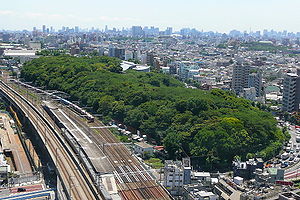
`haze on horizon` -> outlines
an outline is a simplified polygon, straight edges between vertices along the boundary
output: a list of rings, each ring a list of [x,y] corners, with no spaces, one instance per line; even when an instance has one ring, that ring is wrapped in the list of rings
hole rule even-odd
[[[253,31],[267,29],[272,29],[280,31],[285,30],[296,32],[300,32],[300,1],[296,0],[210,0],[154,0],[150,1],[140,0],[129,0],[125,1],[121,0],[110,1],[96,0],[16,0],[5,1],[3,0],[0,9],[0,30],[21,30],[25,29],[30,30],[34,27],[41,29],[42,25],[52,26],[57,30],[63,26],[89,28],[93,27],[103,29],[107,24],[109,28],[115,27],[120,29],[123,27],[128,28],[134,25],[149,26],[155,26],[164,29],[167,27],[172,27],[176,30],[186,27],[195,28],[199,30],[225,32],[235,29],[243,31]]]

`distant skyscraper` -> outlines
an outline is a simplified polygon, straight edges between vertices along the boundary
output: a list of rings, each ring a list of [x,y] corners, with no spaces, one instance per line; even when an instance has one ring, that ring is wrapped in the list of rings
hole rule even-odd
[[[46,31],[46,25],[43,25],[42,28],[42,32],[45,33]]]
[[[79,27],[77,26],[75,26],[75,32],[78,33],[79,31]]]
[[[108,26],[106,24],[105,29],[105,33],[108,32]]]
[[[291,73],[287,73],[284,79],[283,86],[283,97],[282,110],[288,112],[299,111],[300,97],[300,69],[297,69],[297,74]]]
[[[165,32],[166,34],[167,35],[171,35],[173,30],[172,27],[168,27]]]
[[[2,34],[2,41],[5,42],[9,42],[10,40],[10,34],[6,33],[4,34]]]
[[[135,37],[139,37],[144,36],[144,32],[141,26],[132,26],[132,36]]]

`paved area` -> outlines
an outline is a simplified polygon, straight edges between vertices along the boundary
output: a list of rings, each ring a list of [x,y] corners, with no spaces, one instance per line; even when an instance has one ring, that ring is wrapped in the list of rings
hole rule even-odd
[[[0,113],[0,123],[2,127],[0,129],[1,147],[1,151],[10,152],[12,156],[11,160],[14,167],[14,170],[17,171],[22,174],[25,173],[27,174],[32,172],[32,169],[29,161],[27,157],[24,149],[18,135],[15,132],[11,125],[12,122],[8,115],[4,113]]]
[[[29,192],[43,190],[44,188],[42,184],[39,184],[35,185],[29,185],[16,187],[10,188],[10,193],[21,193],[19,192],[18,192],[18,188],[21,188],[26,189],[22,192]]]
[[[83,126],[78,123],[70,116],[66,112],[59,108],[55,109],[51,109],[52,111],[64,126],[70,131],[72,135],[81,146],[84,150],[85,152],[88,156],[97,172],[101,174],[103,174],[112,173],[113,169],[107,157],[102,151],[99,146],[92,141],[88,135],[88,133]]]

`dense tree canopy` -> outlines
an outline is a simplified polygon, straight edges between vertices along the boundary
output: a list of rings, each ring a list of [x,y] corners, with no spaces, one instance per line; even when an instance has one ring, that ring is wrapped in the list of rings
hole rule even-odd
[[[109,117],[123,122],[128,125],[140,130],[151,138],[156,144],[164,144],[170,158],[179,158],[184,155],[188,155],[201,162],[202,167],[213,169],[224,169],[229,166],[234,156],[238,155],[244,157],[257,153],[264,158],[269,158],[279,151],[283,142],[287,136],[276,127],[276,122],[272,115],[252,106],[250,102],[244,99],[235,97],[232,93],[220,90],[202,91],[203,90],[185,88],[181,82],[167,75],[152,72],[148,73],[129,71],[121,73],[119,60],[107,57],[78,58],[67,56],[60,56],[56,57],[42,57],[25,64],[20,75],[27,81],[31,81],[37,85],[70,93],[72,99],[80,100],[83,105],[91,106],[97,112]]]

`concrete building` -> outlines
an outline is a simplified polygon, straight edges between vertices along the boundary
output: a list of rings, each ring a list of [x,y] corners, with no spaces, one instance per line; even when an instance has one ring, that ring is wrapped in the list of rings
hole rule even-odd
[[[144,36],[144,32],[141,26],[132,26],[132,36],[135,37],[140,37]]]
[[[2,41],[5,42],[9,42],[10,40],[10,34],[8,33],[3,33],[2,36]]]
[[[193,70],[188,70],[187,73],[187,79],[193,79],[195,75],[199,75],[199,69],[191,69]]]
[[[254,87],[256,92],[256,97],[260,97],[262,94],[262,86],[263,88],[262,79],[262,73],[260,72],[256,73],[253,73],[249,74],[248,83],[248,88]]]
[[[8,173],[11,172],[11,166],[8,164],[4,154],[1,148],[0,157],[0,180],[5,180],[3,179],[7,178]]]
[[[192,182],[201,183],[202,183],[203,186],[210,186],[211,184],[211,176],[209,172],[192,172]]]
[[[204,191],[201,191],[193,193],[192,198],[195,200],[217,200],[220,198],[217,195],[211,192]]]
[[[70,54],[73,55],[79,55],[80,53],[80,49],[76,44],[74,47],[73,45],[70,49]]]
[[[6,56],[15,58],[20,60],[21,63],[23,63],[27,61],[29,61],[35,58],[38,58],[37,54],[36,56],[36,52],[35,50],[19,49],[17,50],[4,50],[4,51],[3,55]]]
[[[255,179],[257,183],[273,183],[273,184],[277,181],[284,180],[284,174],[285,170],[284,169],[274,168],[267,168],[263,170],[261,169],[256,169],[255,172]]]
[[[110,47],[109,50],[109,55],[110,57],[114,57],[118,58],[122,60],[125,60],[125,49],[123,48]]]
[[[231,84],[232,90],[237,94],[241,94],[239,93],[243,92],[243,89],[248,87],[248,83],[250,70],[250,66],[248,65],[237,63],[236,63],[233,68],[232,85]]]
[[[297,69],[297,74],[291,73],[287,73],[284,79],[283,84],[283,95],[282,110],[288,112],[299,111],[300,97],[300,69]]]
[[[39,50],[37,51],[41,50],[41,43],[39,42],[30,41],[28,45],[31,49],[35,50]]]
[[[241,198],[242,192],[233,187],[235,185],[231,182],[227,181],[223,179],[220,179],[218,183],[215,185],[214,186],[214,193],[218,195],[219,195],[220,199],[229,200],[240,200]]]
[[[178,70],[179,77],[181,80],[185,80],[189,78],[189,71],[190,73],[190,77],[193,78],[193,76],[199,74],[200,73],[196,71],[197,73],[198,74],[193,73],[196,72],[192,70],[199,70],[200,68],[199,66],[194,64],[194,63],[186,61],[182,61],[179,65],[179,72]]]
[[[244,162],[243,162],[239,160],[233,161],[233,168],[234,176],[238,176],[243,178],[246,179],[250,179],[255,177],[255,172],[257,168],[262,169],[263,167],[263,161],[261,158],[258,158],[254,159],[249,159],[248,161]]]
[[[146,55],[146,64],[150,66],[154,66],[154,54],[152,52],[148,52]]]
[[[154,150],[152,145],[148,144],[144,142],[138,142],[134,144],[134,152],[137,154],[141,155],[143,158],[146,154],[150,156],[153,155]]]
[[[255,88],[253,87],[249,87],[251,88],[244,88],[243,91],[242,96],[246,99],[253,101],[255,101],[257,93]]]
[[[183,162],[179,161],[166,160],[165,162],[164,173],[164,178],[163,185],[169,190],[171,194],[176,195],[178,195],[182,193],[183,185],[186,184],[190,184],[191,182],[191,170],[190,163],[189,159],[184,159]]]
[[[42,32],[45,33],[46,33],[46,25],[43,25],[42,28]]]
[[[126,50],[125,53],[125,60],[128,60],[133,59],[133,52],[128,50]]]

